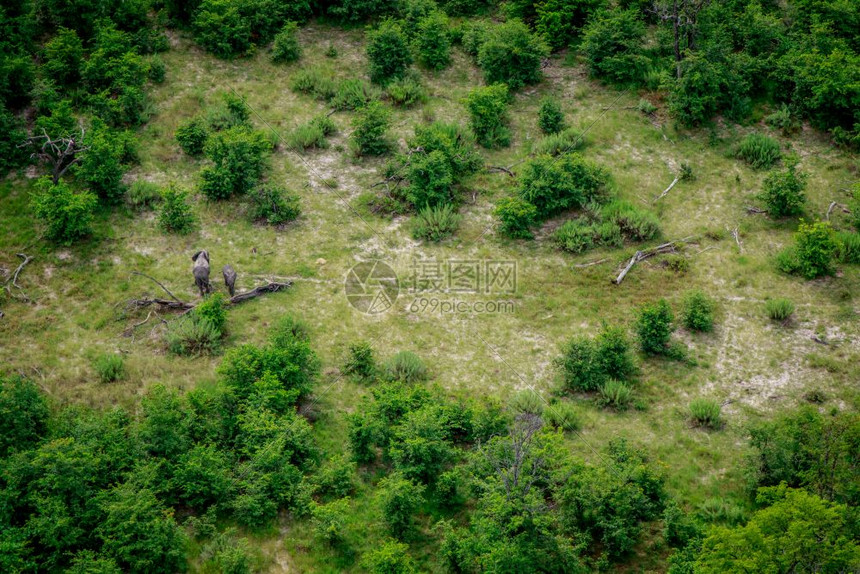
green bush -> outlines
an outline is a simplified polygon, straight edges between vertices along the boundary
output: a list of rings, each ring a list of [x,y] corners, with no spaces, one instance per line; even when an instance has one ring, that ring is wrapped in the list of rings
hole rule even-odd
[[[302,49],[299,43],[298,36],[298,24],[294,22],[287,22],[277,34],[274,39],[272,50],[272,61],[279,63],[291,63],[299,60],[302,54]]]
[[[125,148],[121,138],[112,134],[102,125],[94,125],[85,138],[85,143],[89,148],[82,156],[80,162],[74,168],[75,176],[102,200],[107,203],[117,203],[121,201],[126,190],[122,182],[122,178],[124,174],[123,159]]]
[[[184,234],[190,233],[197,226],[197,220],[187,199],[188,195],[187,191],[178,188],[172,185],[170,185],[161,192],[162,205],[159,215],[159,226],[163,231]]]
[[[860,183],[857,183],[851,186],[851,199],[849,203],[851,214],[851,221],[856,231],[860,232]]]
[[[592,19],[583,31],[583,37],[581,46],[590,74],[614,84],[628,84],[641,82],[648,63],[647,58],[642,54],[644,45],[645,26],[636,10],[612,10]]]
[[[531,150],[537,155],[545,155],[557,156],[578,150],[584,146],[586,142],[583,134],[573,128],[568,128],[560,132],[548,135],[537,141]]]
[[[584,337],[573,337],[564,348],[562,355],[556,362],[561,370],[565,387],[570,390],[579,391],[595,391],[608,379],[627,380],[635,373],[636,369],[627,337],[623,329],[604,324],[601,331],[595,339]]]
[[[756,169],[768,169],[782,157],[779,143],[774,138],[755,132],[744,137],[735,150],[735,157],[744,161],[752,167]]]
[[[312,512],[313,520],[313,531],[315,536],[320,539],[329,544],[334,544],[343,540],[345,533],[351,503],[350,498],[346,497],[321,505],[315,505]]]
[[[206,109],[206,121],[210,129],[218,132],[237,127],[251,128],[249,122],[251,111],[245,102],[240,96],[233,92],[227,92],[222,94],[221,101]]]
[[[157,203],[161,201],[161,188],[156,184],[145,180],[137,179],[130,185],[126,194],[126,200],[129,206],[137,210],[152,209]]]
[[[590,222],[580,219],[566,221],[556,230],[553,237],[561,249],[574,253],[580,253],[596,246],[617,248],[623,245],[623,238],[621,228],[613,222]]]
[[[264,221],[270,225],[280,225],[297,219],[301,215],[300,200],[298,196],[286,189],[273,184],[265,184],[254,189],[249,195],[249,216],[254,221]]]
[[[790,108],[787,104],[783,104],[778,110],[765,117],[765,123],[771,127],[780,130],[784,136],[789,136],[800,128],[800,122],[796,120]]]
[[[470,126],[480,145],[487,148],[496,148],[509,146],[510,140],[510,131],[506,125],[508,119],[507,115],[508,105],[508,87],[503,84],[494,84],[489,86],[474,88],[467,97],[465,103],[470,119]]]
[[[761,198],[764,203],[770,216],[777,217],[795,216],[802,213],[806,200],[804,192],[808,175],[796,171],[795,166],[791,165],[784,171],[770,173],[765,177]]]
[[[714,301],[701,290],[688,291],[684,298],[682,317],[682,322],[686,328],[694,331],[707,332],[711,331],[713,328]]]
[[[40,70],[60,86],[73,86],[79,81],[82,65],[84,61],[84,49],[82,41],[75,30],[60,28],[57,33],[44,47],[44,60]]]
[[[393,541],[384,541],[373,550],[364,555],[362,562],[363,567],[371,574],[416,574],[418,570],[413,559],[409,554],[409,547],[405,544]]]
[[[47,432],[47,425],[50,413],[48,402],[36,384],[19,376],[8,376],[0,375],[0,457],[6,458],[11,451],[24,451],[34,446]]]
[[[798,271],[805,279],[812,279],[826,275],[832,275],[835,271],[834,260],[838,247],[836,235],[829,221],[819,222],[809,224],[801,222],[795,235],[795,248],[798,264]]]
[[[294,150],[304,150],[312,148],[321,149],[325,149],[329,147],[329,143],[326,136],[333,132],[334,124],[330,119],[325,116],[319,116],[306,123],[301,124],[287,134],[285,142],[288,147]]]
[[[406,198],[416,209],[423,210],[428,208],[443,207],[449,205],[452,200],[452,186],[454,182],[453,168],[448,158],[442,150],[433,150],[428,153],[424,149],[425,153],[413,154],[408,169],[409,186],[406,190]]]
[[[528,21],[531,17],[531,11],[535,12],[535,28],[538,34],[555,50],[567,47],[578,39],[579,31],[588,21],[592,22],[598,18],[597,13],[605,4],[604,0],[549,0],[531,5],[531,1],[510,1],[505,4],[505,11],[511,16],[515,16]]]
[[[512,238],[519,239],[531,239],[533,236],[531,229],[536,225],[537,217],[537,208],[532,204],[518,197],[503,197],[496,205],[494,213],[500,220],[502,233]]]
[[[407,75],[402,78],[393,81],[389,83],[386,89],[386,93],[389,99],[395,106],[408,108],[418,104],[422,104],[426,102],[429,96],[427,90],[420,82],[420,78],[411,75]]]
[[[227,309],[226,305],[227,301],[223,294],[219,293],[214,293],[206,297],[203,302],[199,303],[191,313],[201,319],[208,321],[215,329],[223,334],[225,332]]]
[[[353,131],[350,137],[355,150],[358,155],[381,155],[387,152],[391,146],[386,135],[390,123],[390,114],[387,108],[377,101],[372,101],[358,111],[353,121]]]
[[[441,11],[433,11],[418,23],[415,41],[419,62],[426,67],[433,70],[442,70],[450,64],[450,39],[448,31],[448,18]]]
[[[330,101],[330,105],[336,110],[355,110],[367,104],[368,102],[379,99],[379,91],[363,79],[348,79],[338,83],[334,94]]]
[[[536,84],[542,79],[541,62],[548,55],[549,51],[545,44],[535,35],[531,33],[527,26],[520,20],[509,20],[508,22],[491,27],[479,33],[480,43],[477,54],[477,59],[487,84],[505,84],[512,90],[517,90],[526,85]]]
[[[614,223],[620,228],[623,235],[631,241],[646,241],[659,236],[661,232],[659,220],[653,212],[640,208],[627,201],[619,200],[614,200],[600,207],[599,213],[602,219]]]
[[[366,33],[367,55],[370,65],[369,75],[372,82],[384,85],[390,81],[404,76],[412,62],[412,57],[407,40],[399,24],[392,20],[386,19]]]
[[[338,87],[332,77],[332,71],[318,67],[311,67],[309,68],[303,68],[294,74],[290,86],[293,91],[313,96],[315,98],[327,101],[333,98]]]
[[[366,20],[372,17],[379,17],[393,12],[398,6],[394,0],[337,0],[328,6],[328,13],[340,21],[351,23],[358,23]]]
[[[97,356],[93,362],[93,366],[99,378],[102,383],[109,383],[121,380],[125,377],[125,368],[124,359],[121,354],[113,353],[104,353]]]
[[[545,408],[542,415],[547,424],[564,431],[574,432],[580,430],[582,426],[581,417],[578,410],[572,403],[559,401],[551,404]]]
[[[856,264],[860,263],[860,233],[854,232],[846,231],[837,233],[836,238],[838,246],[836,258],[843,263]]]
[[[98,203],[97,197],[88,191],[76,193],[71,189],[69,185],[61,181],[55,185],[49,176],[45,176],[36,183],[36,192],[31,199],[31,204],[35,217],[45,225],[45,237],[50,240],[62,244],[69,245],[78,240],[91,234],[93,215]]]
[[[643,305],[637,313],[636,330],[642,352],[651,355],[665,355],[670,353],[670,343],[671,335],[674,330],[673,322],[674,318],[671,310],[666,300],[662,299],[655,303]]]
[[[531,389],[526,389],[517,393],[512,397],[509,405],[511,410],[518,415],[528,414],[535,415],[541,415],[544,411],[545,402],[537,392]]]
[[[252,28],[250,20],[241,14],[241,4],[230,0],[202,0],[195,13],[192,25],[195,40],[207,51],[221,58],[231,58],[248,52],[251,47]]]
[[[422,239],[434,242],[438,242],[452,235],[458,228],[462,218],[457,212],[455,207],[449,204],[425,207],[419,211],[415,218],[413,225],[413,237],[417,239]]]
[[[202,510],[212,505],[225,502],[229,495],[233,485],[230,474],[229,457],[212,445],[197,445],[180,455],[171,481],[173,490],[178,492],[179,499],[193,509]]]
[[[428,371],[423,361],[415,354],[409,351],[400,351],[393,356],[385,363],[384,368],[385,378],[390,381],[398,381],[404,383],[414,383],[423,381],[428,378]]]
[[[225,199],[235,194],[240,195],[246,194],[258,184],[263,172],[271,145],[263,133],[251,131],[238,126],[211,135],[205,146],[206,157],[214,164],[201,169],[201,191],[211,200]]]
[[[791,318],[795,310],[795,306],[793,302],[785,298],[768,299],[765,304],[765,310],[769,318],[774,321],[785,323]]]
[[[702,398],[698,398],[690,402],[689,407],[689,414],[692,424],[713,429],[718,429],[723,425],[721,414],[721,404],[715,400]]]
[[[598,199],[609,181],[609,175],[604,169],[576,154],[564,154],[556,158],[546,155],[538,156],[526,162],[518,177],[517,192],[520,198],[536,206],[538,220],[542,220],[568,209],[581,207],[591,200]]]
[[[407,538],[413,531],[415,527],[415,518],[420,507],[423,503],[423,497],[424,487],[404,478],[396,472],[382,479],[379,483],[379,488],[377,497],[381,508],[383,521],[389,534],[399,539]]]
[[[633,399],[633,392],[631,387],[627,383],[613,379],[609,379],[599,387],[599,396],[597,402],[599,406],[606,408],[611,408],[621,411],[627,410],[631,404]]]
[[[349,356],[344,366],[344,373],[354,376],[360,380],[365,381],[372,379],[377,374],[377,367],[373,349],[369,343],[365,342],[360,342],[349,345]]]
[[[165,340],[168,351],[178,356],[194,356],[215,354],[220,350],[222,334],[209,320],[194,314],[184,316],[169,323],[165,336]]]
[[[542,132],[546,134],[555,134],[560,132],[565,129],[565,120],[559,99],[548,96],[541,99],[538,115],[538,124]]]
[[[323,496],[344,497],[350,494],[355,488],[354,478],[356,473],[356,464],[341,455],[327,460],[318,470],[314,478],[314,492]]]
[[[235,538],[235,528],[229,528],[223,532],[215,534],[210,542],[204,545],[200,553],[200,557],[203,564],[203,572],[217,572],[227,574],[251,574],[259,570],[260,557],[255,557],[247,538]]]

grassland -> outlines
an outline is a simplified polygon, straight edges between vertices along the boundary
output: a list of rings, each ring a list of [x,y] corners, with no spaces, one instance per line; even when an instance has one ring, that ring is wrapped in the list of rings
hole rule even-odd
[[[691,265],[684,275],[670,270],[657,257],[637,265],[619,287],[609,282],[636,247],[571,256],[558,251],[546,237],[564,218],[548,222],[535,241],[510,241],[497,235],[491,213],[494,200],[510,193],[514,181],[503,173],[482,173],[468,180],[463,224],[455,237],[437,245],[420,244],[410,236],[408,217],[383,218],[370,213],[365,205],[386,159],[354,159],[347,147],[351,113],[341,111],[332,116],[340,129],[329,149],[296,154],[279,145],[271,158],[268,178],[300,194],[304,216],[281,230],[255,225],[242,216],[240,202],[211,203],[197,196],[194,206],[202,224],[197,232],[181,237],[160,233],[153,212],[135,213],[124,208],[101,214],[94,239],[71,249],[56,248],[40,240],[27,206],[33,173],[12,175],[0,184],[0,267],[13,271],[21,251],[36,257],[18,280],[31,301],[2,300],[0,366],[36,379],[57,403],[136,407],[140,395],[157,382],[184,389],[213,383],[219,358],[177,358],[164,352],[162,315],[134,328],[147,314],[126,312],[126,300],[158,289],[134,270],[156,277],[183,299],[195,300],[190,255],[201,247],[210,250],[215,270],[229,262],[238,270],[241,289],[278,277],[295,281],[292,289],[238,306],[230,311],[228,345],[261,341],[272,320],[288,312],[306,320],[325,368],[316,393],[321,416],[314,426],[321,446],[329,455],[344,451],[345,419],[366,389],[338,373],[350,342],[369,340],[382,358],[406,348],[425,358],[435,383],[452,394],[504,401],[516,391],[532,385],[548,398],[560,387],[552,362],[568,337],[594,331],[602,321],[630,325],[636,306],[663,296],[678,309],[684,292],[699,287],[718,301],[717,324],[713,334],[675,334],[689,349],[689,361],[642,360],[636,392],[637,408],[624,413],[598,410],[583,396],[584,430],[569,437],[569,447],[588,459],[613,437],[625,436],[645,445],[666,471],[668,488],[689,506],[717,496],[741,503],[745,484],[742,469],[748,423],[803,403],[805,393],[817,388],[830,398],[823,408],[859,407],[860,335],[857,318],[860,268],[844,266],[836,277],[808,282],[776,273],[771,259],[789,241],[796,222],[777,222],[747,212],[765,176],[731,157],[732,146],[750,130],[769,131],[763,126],[725,126],[694,132],[676,131],[661,109],[649,118],[635,108],[642,96],[661,106],[656,94],[614,91],[591,81],[575,58],[562,55],[549,60],[544,83],[518,93],[512,106],[512,146],[484,153],[488,165],[507,166],[523,160],[539,137],[536,120],[539,98],[546,93],[561,97],[569,124],[586,131],[585,155],[610,169],[618,196],[658,211],[666,239],[693,238],[681,252]],[[200,163],[183,155],[172,136],[176,126],[234,90],[248,101],[256,127],[278,135],[326,110],[325,105],[289,90],[290,76],[314,61],[342,79],[366,73],[362,33],[312,25],[300,30],[304,58],[291,66],[273,66],[265,52],[229,63],[207,56],[182,35],[171,36],[166,82],[153,88],[154,116],[139,133],[141,162],[126,177],[195,188]],[[517,260],[518,280],[514,314],[410,313],[406,285],[392,310],[372,317],[355,311],[343,294],[343,278],[354,263],[374,258],[388,262],[404,279],[414,259]],[[796,153],[809,178],[807,220],[823,216],[831,201],[845,202],[847,186],[857,178],[858,158],[832,148],[822,136],[808,128],[789,140],[775,133],[785,151]],[[392,136],[402,148],[415,125],[435,118],[466,124],[462,97],[482,80],[468,57],[456,51],[452,66],[441,73],[422,72],[432,98],[424,107],[395,111]],[[316,545],[302,522],[284,522],[282,529],[253,534],[273,571],[337,571],[350,565],[348,558]],[[690,428],[685,416],[688,403],[698,396],[725,401],[726,428],[716,433]],[[381,532],[368,493],[375,477],[371,470],[355,497],[358,520],[349,526],[371,547]],[[126,357],[127,378],[107,385],[99,382],[91,364],[96,354],[119,351]],[[763,304],[771,297],[787,297],[796,303],[795,321],[785,327],[768,321]],[[638,562],[643,569],[661,569],[664,552],[644,544]],[[695,179],[681,183],[655,203],[684,161],[693,167]],[[433,547],[412,548],[432,564]],[[331,43],[337,48],[337,59],[323,56]]]

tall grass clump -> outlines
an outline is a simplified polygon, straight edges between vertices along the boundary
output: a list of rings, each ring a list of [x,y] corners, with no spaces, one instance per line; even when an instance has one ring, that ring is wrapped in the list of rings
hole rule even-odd
[[[769,318],[774,321],[785,323],[791,318],[795,310],[795,305],[791,300],[784,298],[769,299],[765,305],[766,312]]]
[[[350,110],[355,110],[367,104],[368,102],[379,99],[380,91],[365,80],[358,78],[351,78],[343,81],[337,84],[334,94],[329,103],[334,109],[339,111]]]
[[[337,130],[333,120],[326,116],[322,115],[312,119],[308,123],[301,124],[288,133],[286,137],[286,144],[293,149],[301,149],[303,150],[312,148],[321,149],[329,148],[329,143],[326,138]]]
[[[620,411],[627,410],[632,402],[633,396],[633,391],[631,386],[625,382],[614,379],[609,379],[599,387],[599,395],[597,401],[598,405],[604,408],[611,408]]]
[[[343,369],[344,373],[352,376],[362,381],[366,381],[374,377],[377,371],[376,361],[373,349],[369,343],[365,342],[357,342],[349,346],[349,354]]]
[[[564,431],[578,431],[582,426],[581,418],[577,409],[571,403],[558,401],[551,404],[544,409],[542,417],[547,424]]]
[[[860,233],[852,232],[839,232],[835,235],[838,246],[836,255],[837,259],[843,263],[854,264],[860,263]]]
[[[526,389],[513,396],[510,403],[510,407],[513,412],[517,414],[526,414],[541,415],[544,410],[544,402],[537,392],[530,389]]]
[[[427,89],[421,84],[420,79],[409,74],[388,84],[386,91],[388,98],[396,107],[409,108],[416,105],[425,103],[429,97]]]
[[[220,348],[221,344],[222,333],[207,319],[195,314],[191,313],[169,323],[165,337],[166,346],[170,353],[181,356],[195,356],[216,354]]]
[[[440,206],[428,206],[418,212],[413,224],[413,236],[417,239],[422,239],[434,242],[438,242],[450,236],[455,232],[459,225],[462,217],[457,213],[455,208],[450,204],[445,204]]]
[[[393,381],[397,381],[405,383],[413,383],[423,381],[428,378],[428,371],[422,359],[415,354],[409,351],[400,351],[390,358],[384,365],[384,372],[387,379]]]
[[[770,137],[759,133],[751,133],[743,138],[735,150],[735,156],[748,164],[755,169],[767,169],[777,162],[781,157],[780,145],[777,141]]]
[[[332,75],[330,71],[318,67],[316,68],[305,68],[299,71],[294,75],[290,86],[293,91],[304,94],[309,95],[322,100],[327,101],[334,97],[337,87],[336,82],[332,79]]]
[[[585,136],[580,133],[578,129],[568,128],[561,131],[552,133],[546,136],[537,142],[533,149],[534,153],[539,154],[547,154],[552,156],[556,156],[581,149],[586,145]]]
[[[720,428],[723,423],[721,415],[721,404],[713,399],[701,398],[692,400],[689,406],[689,416],[691,423],[697,426],[703,427],[715,430]]]
[[[125,365],[123,356],[116,353],[105,353],[97,356],[93,362],[93,366],[101,382],[106,383],[114,382],[125,378]]]

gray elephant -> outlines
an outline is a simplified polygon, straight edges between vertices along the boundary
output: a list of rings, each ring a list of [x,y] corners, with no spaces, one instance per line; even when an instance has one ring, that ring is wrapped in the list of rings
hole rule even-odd
[[[208,251],[202,250],[196,253],[192,256],[193,266],[193,273],[196,286],[199,287],[201,298],[207,293],[211,292],[211,286],[209,281],[210,269],[210,260]]]
[[[222,271],[223,276],[225,284],[228,290],[231,297],[235,294],[235,284],[237,276],[236,272],[231,265],[228,264],[223,266]]]

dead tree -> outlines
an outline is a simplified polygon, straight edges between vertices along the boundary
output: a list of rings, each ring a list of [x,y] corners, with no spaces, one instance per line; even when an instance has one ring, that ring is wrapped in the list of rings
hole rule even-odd
[[[29,137],[19,147],[32,147],[36,148],[31,157],[42,161],[51,165],[53,182],[56,185],[64,174],[74,165],[80,161],[82,153],[87,151],[90,147],[84,144],[85,130],[81,125],[78,133],[53,138],[43,129],[41,135]]]
[[[612,282],[617,285],[621,283],[627,274],[632,268],[637,263],[658,254],[673,253],[676,251],[676,245],[679,243],[686,243],[690,238],[683,239],[662,244],[653,248],[636,252],[619,274]]]
[[[673,49],[676,65],[677,78],[681,78],[681,63],[685,55],[685,50],[696,50],[697,21],[699,13],[709,4],[711,0],[655,0],[652,11],[658,19],[671,24],[673,28]],[[683,39],[685,46],[681,48]]]

